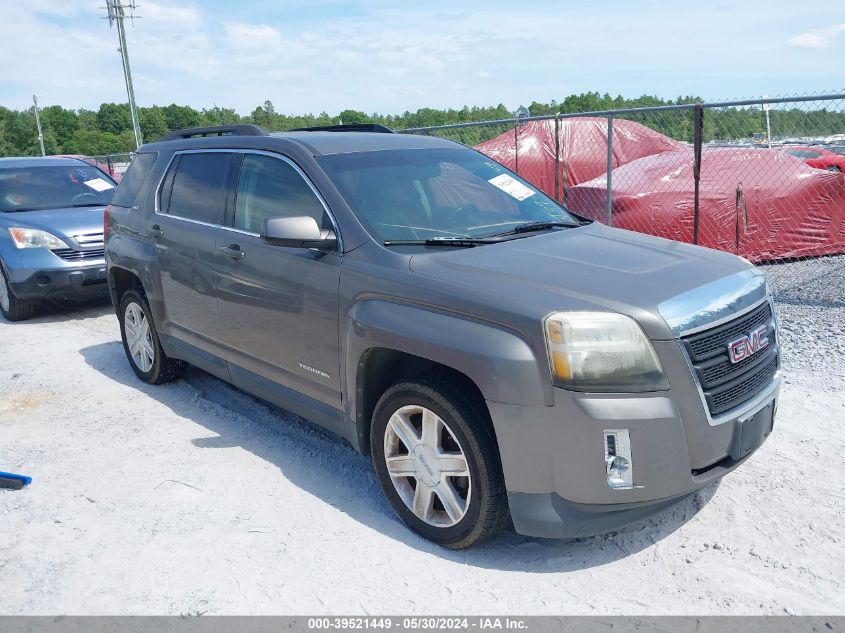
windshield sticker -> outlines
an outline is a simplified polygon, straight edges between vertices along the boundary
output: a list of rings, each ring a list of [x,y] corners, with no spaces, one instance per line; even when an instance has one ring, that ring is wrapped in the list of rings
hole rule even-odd
[[[510,174],[503,173],[488,180],[488,182],[503,191],[517,200],[522,201],[534,195],[535,192],[509,175]]]
[[[95,178],[90,180],[84,181],[84,184],[98,192],[100,192],[111,189],[115,186],[101,178]]]

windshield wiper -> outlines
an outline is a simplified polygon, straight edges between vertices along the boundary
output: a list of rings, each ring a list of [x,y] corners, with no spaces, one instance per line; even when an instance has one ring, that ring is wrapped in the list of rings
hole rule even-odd
[[[578,225],[569,222],[555,221],[535,221],[537,222],[532,222],[521,224],[506,232],[497,235],[520,234],[554,228],[573,228]]]
[[[462,247],[466,248],[481,245],[500,242],[502,239],[492,239],[488,237],[481,238],[465,237],[438,237],[437,238],[410,240],[386,240],[382,243],[386,246],[394,246],[417,245],[444,247]]]

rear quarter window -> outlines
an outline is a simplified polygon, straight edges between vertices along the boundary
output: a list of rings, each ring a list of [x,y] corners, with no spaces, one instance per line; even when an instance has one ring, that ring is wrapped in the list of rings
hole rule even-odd
[[[131,207],[135,200],[141,188],[144,184],[157,158],[157,153],[142,153],[136,155],[122,179],[112,200],[113,205],[124,207]]]

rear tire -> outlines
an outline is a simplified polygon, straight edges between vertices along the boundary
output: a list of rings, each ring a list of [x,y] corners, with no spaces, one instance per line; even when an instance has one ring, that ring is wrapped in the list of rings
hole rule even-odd
[[[0,264],[0,313],[9,321],[15,322],[25,320],[31,318],[34,312],[34,303],[30,301],[20,299],[15,295],[8,282],[2,264]]]
[[[408,381],[391,386],[381,397],[374,411],[370,441],[373,464],[382,490],[399,518],[411,529],[430,541],[452,549],[464,549],[494,536],[509,520],[505,489],[495,440],[492,431],[475,406],[460,392],[444,384],[425,381]]]
[[[145,297],[135,290],[129,290],[122,296],[119,312],[120,331],[125,353],[134,372],[141,380],[149,384],[160,384],[178,379],[183,376],[188,366],[186,362],[168,357],[162,349],[148,303]]]

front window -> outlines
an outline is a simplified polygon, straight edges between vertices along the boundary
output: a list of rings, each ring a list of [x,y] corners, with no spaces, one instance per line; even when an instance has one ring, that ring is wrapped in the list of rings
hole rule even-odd
[[[265,220],[281,217],[291,217],[306,216],[314,218],[318,225],[324,229],[332,229],[331,221],[321,203],[309,186],[293,166],[281,159],[265,155],[255,155],[249,154],[244,157],[238,184],[234,213],[234,228],[259,234]]]
[[[19,212],[37,210],[93,206],[105,206],[109,204],[115,191],[116,183],[107,175],[95,167],[78,163],[65,166],[48,166],[38,165],[0,169],[0,212]]]
[[[418,149],[414,150],[392,150],[319,156],[318,161],[334,182],[350,206],[371,234],[381,241],[431,239],[441,237],[483,237],[508,231],[519,225],[537,222],[561,222],[575,226],[579,223],[567,210],[536,188],[488,157],[469,149]]]

